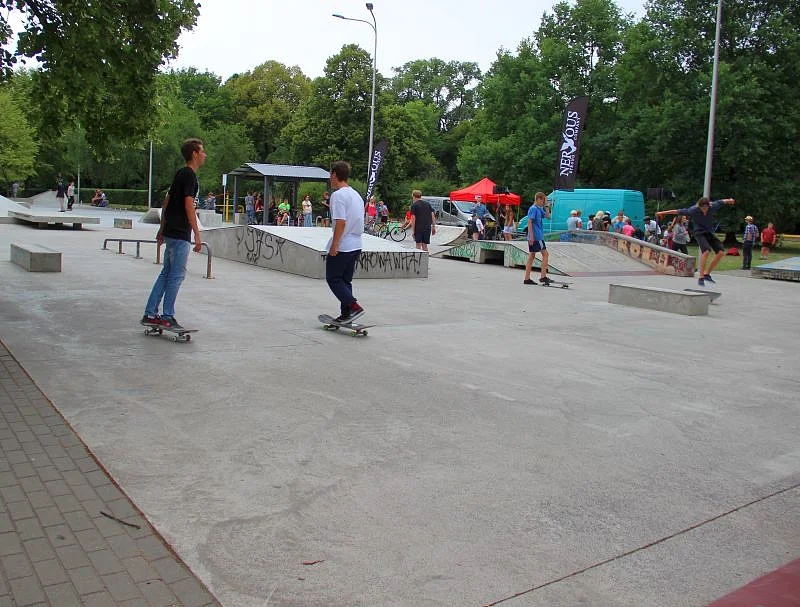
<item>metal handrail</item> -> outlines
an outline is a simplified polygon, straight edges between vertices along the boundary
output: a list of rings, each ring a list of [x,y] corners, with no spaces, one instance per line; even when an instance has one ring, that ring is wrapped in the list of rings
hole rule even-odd
[[[123,242],[131,242],[136,243],[136,259],[141,259],[140,250],[141,243],[157,244],[157,252],[155,264],[161,264],[161,247],[157,240],[136,239],[105,238],[102,249],[108,250],[107,244],[110,242],[118,242],[118,254],[124,254],[123,249]],[[207,269],[205,279],[212,279],[212,259],[213,257],[211,248],[209,244],[203,241],[200,247],[205,247],[207,258]]]

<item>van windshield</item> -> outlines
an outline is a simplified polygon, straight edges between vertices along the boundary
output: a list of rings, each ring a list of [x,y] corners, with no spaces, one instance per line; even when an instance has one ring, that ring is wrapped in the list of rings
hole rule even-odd
[[[472,212],[474,203],[470,202],[462,201],[452,201],[453,203],[458,209],[467,214],[471,214]]]

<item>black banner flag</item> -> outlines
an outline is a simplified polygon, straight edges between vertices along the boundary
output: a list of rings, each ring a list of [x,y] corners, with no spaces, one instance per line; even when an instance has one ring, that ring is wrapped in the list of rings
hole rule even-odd
[[[368,185],[365,199],[368,201],[373,194],[376,182],[377,182],[379,171],[388,149],[388,141],[384,139],[378,142],[373,151],[372,158],[369,167]]]
[[[589,98],[584,96],[575,98],[566,106],[561,133],[558,139],[559,145],[554,190],[573,191],[577,175],[581,136],[584,128],[587,115]]]

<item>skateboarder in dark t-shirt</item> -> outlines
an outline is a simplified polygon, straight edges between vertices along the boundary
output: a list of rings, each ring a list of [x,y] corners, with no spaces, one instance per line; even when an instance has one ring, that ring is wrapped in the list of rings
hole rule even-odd
[[[156,238],[159,246],[166,242],[163,260],[163,267],[151,291],[141,323],[147,325],[165,326],[172,329],[182,329],[174,315],[174,307],[178,291],[185,276],[192,232],[195,240],[193,250],[198,253],[201,249],[201,240],[194,205],[199,188],[196,172],[198,168],[204,164],[206,157],[202,141],[198,139],[190,139],[183,143],[181,150],[187,164],[177,172],[162,207],[161,222]],[[158,316],[158,308],[163,298],[162,316]]]

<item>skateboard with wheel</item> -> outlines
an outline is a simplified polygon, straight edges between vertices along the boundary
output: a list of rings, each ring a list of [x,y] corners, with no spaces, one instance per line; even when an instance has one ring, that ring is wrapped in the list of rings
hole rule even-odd
[[[685,288],[684,291],[688,292],[701,293],[706,294],[710,296],[710,301],[713,302],[721,296],[721,292],[710,291],[699,289]]]
[[[165,331],[172,334],[171,340],[174,342],[187,342],[191,341],[191,334],[200,331],[196,329],[174,329],[161,325],[156,325],[145,325],[144,333],[148,336],[153,335],[162,335]]]
[[[338,330],[341,328],[350,332],[352,336],[364,336],[368,335],[367,329],[374,327],[376,325],[364,325],[356,323],[342,323],[336,322],[335,318],[326,314],[318,315],[318,319],[322,324],[324,330]]]
[[[549,284],[545,282],[541,282],[537,283],[541,286],[557,288],[568,289],[572,283],[568,283],[559,281],[551,280]]]

